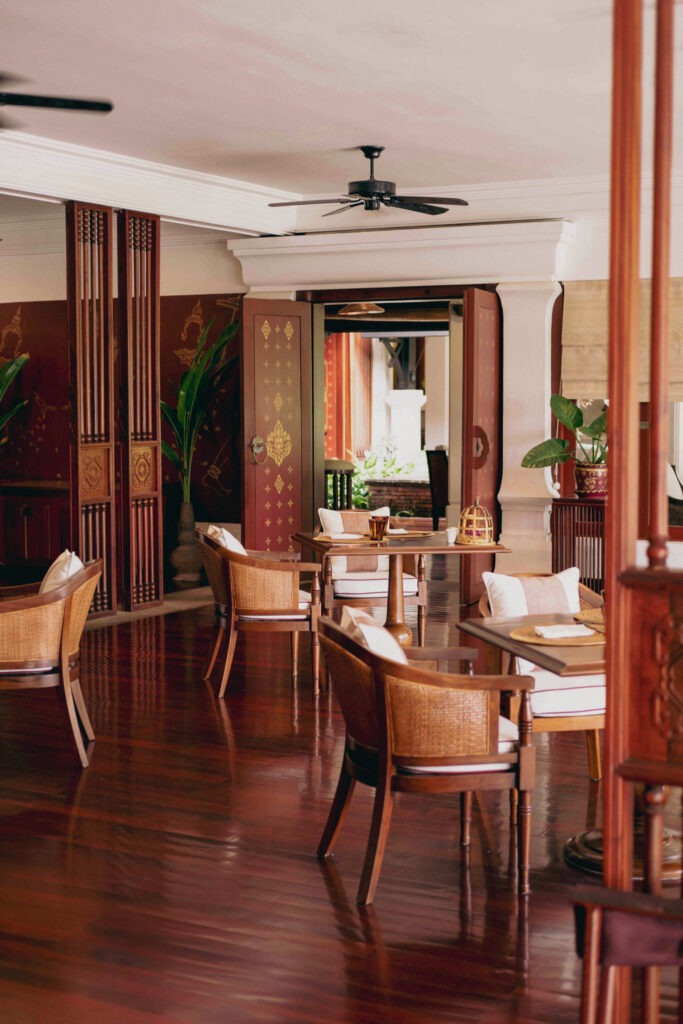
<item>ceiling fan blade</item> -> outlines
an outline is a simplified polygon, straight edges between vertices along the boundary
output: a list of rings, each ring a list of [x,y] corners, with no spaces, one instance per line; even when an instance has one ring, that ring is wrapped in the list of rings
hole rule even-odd
[[[469,205],[467,201],[458,198],[436,197],[412,196],[400,197],[402,196],[395,196],[394,199],[404,200],[408,202],[417,203],[437,204],[446,205]]]
[[[397,197],[393,197],[386,200],[382,200],[386,206],[421,213],[432,215],[437,215],[443,213],[448,212],[447,207],[441,207],[419,203],[415,203],[403,200]]]
[[[349,198],[339,198],[335,199],[308,200],[296,201],[291,201],[268,203],[269,207],[282,207],[304,205],[313,205],[339,203],[342,204],[349,204],[353,201]]]
[[[350,202],[338,209],[330,211],[322,215],[325,217],[345,212],[353,207],[362,206],[364,201],[360,200],[356,202]]]
[[[35,107],[107,113],[113,111],[113,105],[110,101],[98,100],[90,100],[74,98],[0,92],[0,105],[6,105],[28,107]]]

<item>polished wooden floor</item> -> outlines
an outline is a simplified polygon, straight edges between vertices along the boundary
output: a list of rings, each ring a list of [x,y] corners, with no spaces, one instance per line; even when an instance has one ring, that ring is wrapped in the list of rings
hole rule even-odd
[[[563,843],[595,813],[581,736],[538,738],[539,774],[533,802],[532,895],[526,906],[517,900],[510,880],[507,799],[489,798],[475,809],[473,845],[466,861],[457,843],[457,798],[400,798],[374,907],[363,912],[354,903],[370,810],[370,793],[359,790],[333,862],[322,867],[313,856],[335,785],[343,741],[343,724],[330,692],[313,698],[307,650],[297,688],[290,687],[287,636],[241,638],[227,700],[219,703],[199,678],[213,619],[209,608],[89,631],[83,641],[83,687],[98,738],[90,768],[81,773],[66,742],[54,690],[3,694],[0,733],[0,1020],[5,1024],[97,1024],[327,1022],[426,1024],[433,1022],[575,1022],[578,1018],[579,966],[574,954],[570,895],[585,880],[562,862]],[[453,641],[458,596],[436,557],[431,568],[428,642]]]

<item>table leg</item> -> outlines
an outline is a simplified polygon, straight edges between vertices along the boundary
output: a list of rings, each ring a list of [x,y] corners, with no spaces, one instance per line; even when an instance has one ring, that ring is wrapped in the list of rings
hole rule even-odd
[[[405,621],[403,582],[403,554],[392,553],[389,557],[389,569],[387,607],[387,615],[385,627],[398,641],[403,646],[409,646],[413,643],[412,631]]]

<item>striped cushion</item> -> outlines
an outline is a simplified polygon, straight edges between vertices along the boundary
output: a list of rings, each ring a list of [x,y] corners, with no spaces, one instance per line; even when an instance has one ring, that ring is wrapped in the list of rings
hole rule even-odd
[[[534,717],[567,717],[579,715],[604,714],[606,707],[605,674],[563,677],[539,668],[534,668],[531,673],[535,681],[535,687],[531,694],[531,706]]]

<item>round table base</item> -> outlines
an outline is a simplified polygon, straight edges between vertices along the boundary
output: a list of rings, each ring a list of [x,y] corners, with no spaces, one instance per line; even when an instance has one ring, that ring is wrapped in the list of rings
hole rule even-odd
[[[393,623],[385,623],[385,627],[394,637],[402,647],[412,646],[413,640],[412,629],[404,622],[395,622]]]
[[[567,864],[597,878],[602,878],[602,865],[604,856],[603,843],[603,833],[601,829],[592,829],[571,837],[564,846],[564,858]],[[683,877],[682,857],[683,841],[680,833],[665,828],[663,835],[662,866],[662,879],[665,884],[675,883]],[[633,881],[643,881],[644,874],[642,853],[636,848],[633,867]]]

